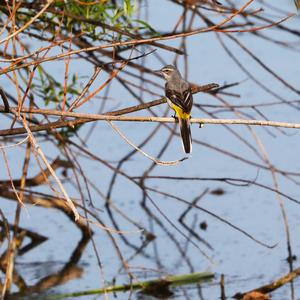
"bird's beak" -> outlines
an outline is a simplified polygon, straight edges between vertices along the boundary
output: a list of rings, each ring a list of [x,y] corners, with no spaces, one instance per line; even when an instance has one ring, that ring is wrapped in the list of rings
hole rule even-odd
[[[162,76],[162,71],[160,70],[154,70],[153,72],[161,76]]]

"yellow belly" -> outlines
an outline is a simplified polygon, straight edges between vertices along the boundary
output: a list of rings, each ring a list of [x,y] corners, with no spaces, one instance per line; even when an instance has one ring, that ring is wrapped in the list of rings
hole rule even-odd
[[[175,105],[172,102],[172,107],[171,105],[172,109],[176,112],[177,117],[181,118],[182,119],[189,119],[190,117],[190,113],[183,112],[183,111],[180,107]]]

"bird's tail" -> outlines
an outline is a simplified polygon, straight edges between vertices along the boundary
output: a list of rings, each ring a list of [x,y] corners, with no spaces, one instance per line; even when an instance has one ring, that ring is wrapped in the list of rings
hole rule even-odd
[[[299,10],[300,8],[300,0],[294,0],[294,4],[295,3],[297,9]]]
[[[191,153],[192,151],[192,139],[190,126],[190,122],[189,118],[179,118],[179,123],[180,127],[181,135],[183,146],[185,153]]]

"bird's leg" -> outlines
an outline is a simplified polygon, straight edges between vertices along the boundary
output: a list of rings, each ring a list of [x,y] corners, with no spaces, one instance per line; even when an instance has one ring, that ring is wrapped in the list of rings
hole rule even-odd
[[[177,121],[178,121],[178,117],[176,116],[176,112],[174,112],[174,113],[171,117],[175,119]]]

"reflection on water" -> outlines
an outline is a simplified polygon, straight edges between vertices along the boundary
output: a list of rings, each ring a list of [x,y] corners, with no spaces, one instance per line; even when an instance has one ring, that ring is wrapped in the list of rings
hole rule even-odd
[[[87,234],[85,234],[80,241],[77,246],[74,250],[69,261],[61,268],[57,271],[52,274],[50,273],[43,277],[39,278],[37,282],[33,285],[27,285],[25,280],[19,275],[17,271],[14,275],[15,279],[13,283],[19,287],[19,291],[13,294],[8,297],[10,299],[22,299],[26,296],[34,294],[40,294],[45,292],[52,288],[69,282],[70,281],[81,277],[84,271],[83,268],[78,266],[78,263],[82,255],[85,250],[87,245],[90,240],[90,236]]]

